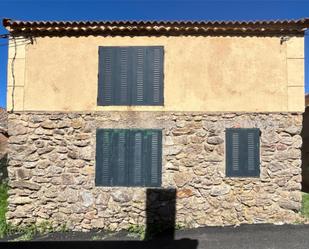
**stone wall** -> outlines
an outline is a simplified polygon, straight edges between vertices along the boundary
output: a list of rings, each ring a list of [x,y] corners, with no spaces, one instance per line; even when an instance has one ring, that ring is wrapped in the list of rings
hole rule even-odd
[[[37,223],[47,220],[57,225],[67,223],[68,227],[75,230],[97,228],[116,230],[127,227],[131,224],[145,224],[146,188],[104,187],[96,187],[94,183],[95,171],[95,128],[163,128],[163,151],[162,188],[177,188],[176,209],[176,223],[191,227],[210,225],[227,225],[244,223],[277,222],[294,222],[298,217],[297,213],[301,205],[301,153],[300,149],[302,142],[300,134],[303,116],[299,113],[184,113],[160,112],[106,112],[84,113],[29,113],[9,114],[9,172],[10,186],[7,219],[16,224]],[[225,128],[238,127],[247,128],[258,127],[261,131],[261,178],[225,178]],[[166,200],[159,200],[158,208],[164,206]]]
[[[7,117],[8,115],[6,110],[0,107],[0,128],[2,128],[6,130],[7,128]]]

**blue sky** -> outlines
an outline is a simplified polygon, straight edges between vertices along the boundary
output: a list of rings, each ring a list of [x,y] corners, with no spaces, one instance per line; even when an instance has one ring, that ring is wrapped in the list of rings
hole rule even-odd
[[[0,0],[0,18],[8,17],[13,19],[32,20],[242,20],[295,19],[309,17],[309,0],[262,0],[258,1],[250,0],[235,1],[207,0],[112,0],[52,0]],[[6,102],[6,78],[7,56],[7,40],[0,38],[0,106],[5,108]],[[309,92],[309,60],[306,60],[305,72],[306,78],[306,92]],[[309,40],[306,35],[305,48],[306,57],[308,58],[309,48]],[[4,34],[8,32],[1,25],[0,30],[0,34]]]

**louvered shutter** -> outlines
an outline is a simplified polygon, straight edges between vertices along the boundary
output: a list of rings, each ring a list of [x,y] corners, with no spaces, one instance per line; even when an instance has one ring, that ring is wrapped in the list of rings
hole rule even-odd
[[[145,133],[148,145],[147,161],[146,162],[147,173],[146,174],[147,186],[151,186],[153,187],[157,186],[161,186],[161,176],[162,154],[162,132],[159,130],[152,130],[150,131],[145,131]]]
[[[101,186],[161,186],[162,148],[162,134],[160,130],[144,130],[112,129],[97,129],[96,154],[96,185]]]
[[[96,137],[96,168],[95,179],[96,185],[108,186],[111,185],[111,178],[112,172],[111,167],[112,155],[111,151],[112,147],[112,131],[110,130],[97,130]]]
[[[130,133],[130,155],[132,158],[130,159],[129,170],[129,185],[132,186],[143,186],[145,181],[144,180],[144,172],[143,168],[144,164],[143,156],[144,152],[143,133],[143,130],[131,130]]]
[[[259,176],[260,169],[259,152],[259,129],[227,129],[226,132],[226,175],[233,177],[240,177]]]
[[[111,185],[114,186],[126,186],[128,183],[128,160],[127,145],[129,133],[128,130],[120,129],[122,130],[113,130],[112,135],[112,160],[111,164],[112,170],[112,174]]]
[[[145,95],[147,79],[146,77],[147,75],[145,70],[147,69],[146,60],[146,48],[144,47],[131,47],[132,65],[132,80],[131,84],[132,88],[132,93],[131,104],[134,105],[146,105],[147,98]]]
[[[130,154],[132,158],[130,159],[129,174],[129,186],[161,186],[162,150],[162,134],[160,130],[130,130]]]
[[[163,47],[149,47],[147,50],[147,65],[148,65],[146,73],[147,75],[148,82],[147,88],[148,86],[147,93],[147,98],[149,105],[162,105],[163,103],[163,52]]]
[[[129,47],[99,47],[99,63],[98,96],[98,105],[130,105],[130,80],[131,75],[130,71],[132,70],[130,66],[130,51]]]
[[[132,105],[163,105],[163,47],[157,46],[149,46],[147,47],[131,47],[132,51],[132,56],[133,60],[132,65],[132,69],[133,73],[132,78]]]
[[[260,172],[260,153],[259,149],[260,145],[260,138],[259,140],[260,133],[259,129],[247,129],[247,134],[246,132],[245,137],[247,144],[247,154],[246,163],[244,166],[246,173],[246,175],[251,176],[259,176]]]
[[[115,52],[112,48],[106,47],[100,47],[99,50],[99,59],[98,92],[98,105],[112,105],[113,103],[113,78],[115,74],[114,69],[113,63],[115,59]]]
[[[99,47],[99,55],[98,98],[98,105],[163,105],[163,67],[164,51],[162,46],[131,46],[129,47]]]
[[[236,176],[240,175],[241,168],[240,161],[240,134],[238,130],[234,129],[227,129],[226,132],[226,175],[229,176]]]
[[[130,70],[130,60],[129,62],[130,54],[130,49],[127,47],[121,47],[121,48],[117,50],[118,54],[117,62],[118,61],[120,61],[119,70],[119,79],[116,80],[115,85],[116,92],[115,97],[115,104],[120,105],[130,105],[131,101],[130,96],[130,86],[129,84],[131,75]]]

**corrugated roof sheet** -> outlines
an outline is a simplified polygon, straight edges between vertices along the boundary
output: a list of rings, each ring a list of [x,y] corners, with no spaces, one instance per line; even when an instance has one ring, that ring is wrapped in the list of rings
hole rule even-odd
[[[3,25],[8,29],[11,34],[22,35],[35,35],[42,36],[65,35],[71,36],[86,35],[174,35],[228,35],[232,34],[241,35],[273,35],[288,34],[303,35],[305,30],[309,27],[309,19],[305,18],[297,20],[281,20],[259,21],[24,21],[7,19],[3,19]]]

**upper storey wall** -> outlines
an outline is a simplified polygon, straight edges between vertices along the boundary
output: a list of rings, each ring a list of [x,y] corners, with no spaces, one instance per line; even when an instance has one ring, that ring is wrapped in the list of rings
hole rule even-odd
[[[10,46],[8,69],[8,110],[11,110],[14,101],[14,110],[37,111],[90,111],[109,110],[184,111],[223,112],[228,111],[251,112],[271,112],[304,111],[304,42],[303,37],[293,37],[284,41],[277,37],[222,37],[182,36],[168,37],[164,36],[156,37],[90,37],[45,37],[35,38],[33,44],[22,45],[18,44],[13,69],[15,81],[13,85],[12,68],[12,62],[15,54],[13,41]],[[98,46],[146,46],[157,45],[164,46],[164,106],[140,106],[136,107],[118,106],[107,107],[97,106],[98,64]]]

